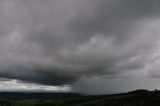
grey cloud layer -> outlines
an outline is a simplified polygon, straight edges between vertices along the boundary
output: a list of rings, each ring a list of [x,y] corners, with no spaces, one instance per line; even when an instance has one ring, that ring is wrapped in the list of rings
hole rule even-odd
[[[144,71],[154,70],[153,66],[147,66],[151,61],[154,62],[155,49],[157,50],[159,38],[159,31],[160,22],[159,18],[160,12],[159,8],[160,4],[159,0],[101,0],[97,2],[96,0],[46,0],[24,0],[1,0],[0,3],[0,66],[0,77],[19,79],[25,81],[53,85],[73,84],[75,82],[79,80],[79,78],[85,77],[107,75],[113,75],[125,72],[137,70]]]

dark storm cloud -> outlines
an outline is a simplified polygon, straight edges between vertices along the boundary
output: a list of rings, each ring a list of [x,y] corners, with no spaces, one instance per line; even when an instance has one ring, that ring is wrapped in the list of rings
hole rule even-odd
[[[72,76],[62,75],[59,73],[54,72],[54,73],[47,70],[43,71],[45,70],[40,71],[41,69],[37,72],[36,72],[29,70],[20,69],[16,69],[16,70],[11,70],[12,72],[8,72],[2,73],[1,72],[0,77],[4,79],[1,79],[1,81],[5,81],[5,78],[8,78],[8,80],[11,79],[17,79],[21,80],[25,82],[32,82],[41,84],[50,85],[57,85],[70,84],[74,82],[75,80],[76,82],[76,77],[78,76]],[[52,71],[56,71],[54,70],[52,69]],[[13,71],[15,72],[13,73],[12,73]],[[60,70],[55,70],[58,71]],[[28,72],[23,72],[26,71]],[[19,71],[21,70],[21,72]]]
[[[151,62],[155,63],[155,56],[157,57],[159,51],[155,51],[159,47],[158,43],[159,39],[159,30],[160,22],[159,18],[160,12],[160,2],[157,0],[99,0],[101,1],[93,0],[44,0],[19,0],[1,0],[0,3],[0,71],[0,77],[13,79],[17,79],[25,81],[50,85],[61,85],[65,84],[82,83],[77,81],[83,77],[89,78],[92,76],[97,76],[101,78],[101,76],[106,75],[112,76],[130,72],[137,70],[141,73],[145,74],[149,71],[153,69],[153,66],[148,66]]]
[[[156,0],[119,0],[121,1],[113,0],[114,1],[108,0],[101,0],[101,2],[95,2],[94,5],[95,6],[91,12],[93,13],[87,13],[83,12],[77,15],[73,18],[69,24],[70,28],[69,26],[70,30],[71,30],[77,34],[79,34],[78,41],[80,36],[81,39],[83,35],[84,39],[85,39],[88,37],[90,38],[95,33],[105,33],[105,36],[113,36],[114,33],[117,39],[118,39],[117,42],[122,41],[119,39],[125,39],[125,37],[133,36],[134,35],[129,35],[127,30],[132,30],[130,29],[132,22],[134,22],[142,18],[154,17],[158,15],[159,15],[159,2]]]

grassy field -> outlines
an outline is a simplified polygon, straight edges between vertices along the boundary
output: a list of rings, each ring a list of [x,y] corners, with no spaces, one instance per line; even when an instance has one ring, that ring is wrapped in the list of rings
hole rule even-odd
[[[150,91],[142,90],[138,90],[136,91],[135,91],[127,93],[110,95],[99,95],[93,96],[95,95],[89,96],[84,96],[76,94],[54,94],[47,94],[39,93],[41,94],[33,93],[26,93],[28,94],[22,93],[11,93],[5,94],[7,93],[1,93],[0,98],[0,106],[160,106],[160,92],[158,91]]]

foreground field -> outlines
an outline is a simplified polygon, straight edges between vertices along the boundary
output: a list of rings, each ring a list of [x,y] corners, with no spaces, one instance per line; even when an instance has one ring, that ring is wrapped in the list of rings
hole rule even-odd
[[[58,94],[60,93],[0,93],[0,106],[160,106],[160,92],[158,91],[136,90],[138,91],[135,91],[127,93],[110,95],[84,96],[78,94],[62,93]]]

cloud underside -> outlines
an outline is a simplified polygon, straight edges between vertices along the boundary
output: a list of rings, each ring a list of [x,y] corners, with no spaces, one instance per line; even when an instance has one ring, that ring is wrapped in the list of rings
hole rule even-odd
[[[132,75],[149,79],[159,78],[160,74],[158,70],[159,68],[159,60],[160,46],[159,42],[160,12],[160,2],[157,0],[103,0],[99,1],[93,0],[45,0],[45,2],[42,0],[1,0],[0,4],[0,76],[2,78],[17,79],[22,81],[42,84],[47,85],[67,85],[65,84],[73,85],[73,88],[78,89],[78,84],[82,84],[84,78],[91,79],[94,77],[98,77],[97,82],[103,77],[107,80],[121,78],[133,78]],[[89,80],[88,85],[93,81]]]
[[[0,78],[0,84],[1,82],[0,87],[1,88],[0,91],[4,91],[7,92],[5,91],[11,92],[15,91],[17,92],[21,91],[22,92],[70,92],[71,90],[70,86],[65,85],[61,86],[48,86],[39,84],[27,83],[24,82],[19,80],[12,79]]]

